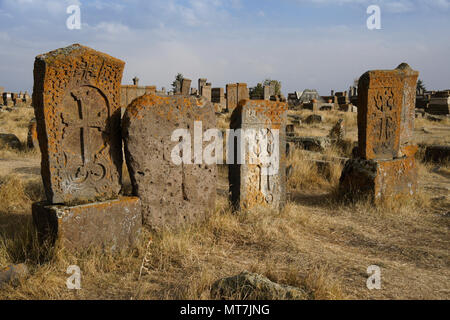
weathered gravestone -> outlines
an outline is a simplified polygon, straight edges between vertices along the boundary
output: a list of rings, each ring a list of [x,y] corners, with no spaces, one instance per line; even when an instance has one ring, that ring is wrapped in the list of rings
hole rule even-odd
[[[234,146],[234,159],[228,160],[229,166],[229,177],[231,201],[235,209],[249,209],[259,207],[265,207],[279,210],[284,207],[286,200],[286,134],[285,130],[287,114],[287,106],[285,102],[275,102],[263,100],[242,100],[234,111],[231,118],[230,128],[235,130],[235,136],[239,136],[238,129],[240,129],[240,139],[229,135],[228,140],[228,151]]]
[[[237,106],[237,84],[227,84],[226,87],[226,106],[229,112],[232,112]]]
[[[198,94],[201,95],[202,95],[202,90],[203,88],[206,84],[207,83],[207,79],[205,78],[199,78],[198,81]]]
[[[204,97],[207,101],[211,101],[212,95],[212,90],[211,85],[207,84],[202,87],[202,97]]]
[[[224,88],[212,88],[211,95],[211,101],[215,103],[223,104],[224,106],[225,102],[225,97]]]
[[[152,95],[146,95],[137,99],[127,108],[123,120],[123,133],[127,163],[133,187],[133,193],[141,198],[144,224],[154,229],[159,229],[165,227],[175,227],[183,224],[202,220],[214,210],[216,189],[216,162],[208,164],[194,156],[196,149],[202,155],[205,146],[211,144],[197,139],[202,139],[204,131],[215,127],[216,122],[214,110],[211,103],[202,98],[181,96],[163,97]],[[172,137],[178,130],[184,130],[185,135],[182,140],[187,149],[177,150],[177,146],[181,144],[179,136]],[[182,155],[183,161],[179,160]]]
[[[66,247],[79,249],[91,245],[111,243],[111,248],[125,245],[135,238],[141,222],[139,198],[118,198],[121,187],[122,157],[122,144],[120,130],[120,85],[124,66],[124,62],[89,48],[76,44],[35,57],[33,100],[36,118],[38,138],[42,157],[41,170],[47,202],[33,204],[33,218],[41,238],[49,236],[63,240]]]
[[[37,125],[36,120],[34,117],[30,122],[28,126],[27,143],[28,148],[33,149],[38,148],[39,146],[39,144],[37,134]]]
[[[181,94],[184,95],[189,95],[190,93],[191,81],[192,80],[185,78],[182,79],[181,90]]]
[[[238,105],[242,100],[248,100],[249,98],[249,91],[246,83],[236,83],[234,84],[230,84],[226,85],[227,104],[227,108],[229,112],[232,112]]]
[[[107,55],[79,45],[72,46],[45,54],[36,57],[34,73],[35,79],[33,97],[39,142],[42,154],[41,172],[48,201],[52,203],[64,203],[106,200],[116,198],[121,190],[122,147],[120,131],[120,84],[124,66],[124,62]]]
[[[414,124],[415,92],[418,72],[414,71],[406,64],[401,64],[396,70],[376,70],[365,73],[359,80],[358,91],[359,102],[358,107],[358,157],[347,162],[343,171],[340,182],[340,192],[351,198],[362,195],[367,195],[377,200],[400,195],[414,195],[417,187],[417,175],[414,156],[418,147],[412,144],[412,139]]]

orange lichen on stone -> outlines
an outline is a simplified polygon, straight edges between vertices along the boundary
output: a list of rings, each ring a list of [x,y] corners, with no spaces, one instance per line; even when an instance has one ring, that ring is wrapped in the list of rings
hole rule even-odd
[[[401,159],[389,160],[374,160],[352,159],[347,162],[342,174],[340,181],[340,190],[341,194],[349,198],[357,198],[363,196],[368,196],[376,201],[403,196],[412,196],[416,194],[417,190],[417,171],[414,157],[406,157]]]
[[[36,225],[40,241],[51,241],[51,243],[60,242],[65,249],[76,251],[84,250],[90,247],[102,247],[111,250],[117,250],[131,246],[137,238],[142,225],[141,204],[140,199],[136,197],[120,197],[119,199],[76,206],[51,205],[46,203],[34,203],[32,207],[33,219],[35,225]]]
[[[414,125],[414,98],[411,92],[415,90],[415,84],[419,75],[404,63],[394,70],[378,70],[366,72],[359,80],[358,93],[359,100],[358,111],[358,136],[360,156],[365,159],[387,159],[394,158],[399,156],[400,147],[410,142],[412,138],[412,132]]]
[[[38,137],[42,156],[42,175],[48,201],[52,203],[73,203],[94,200],[104,200],[116,197],[121,188],[122,157],[120,133],[120,85],[125,62],[108,55],[77,44],[60,49],[36,57],[34,67],[34,79],[33,102],[36,116]]]
[[[340,193],[349,198],[355,198],[362,195],[370,197],[376,201],[401,196],[412,196],[416,193],[417,185],[417,173],[414,156],[419,148],[412,143],[415,113],[415,95],[418,73],[410,68],[407,64],[403,63],[394,70],[381,70],[369,71],[360,77],[358,89],[359,102],[358,109],[358,124],[359,158],[347,161],[340,179]]]
[[[285,129],[287,113],[287,106],[285,102],[279,102],[263,100],[242,100],[231,116],[230,129],[244,129],[245,135],[238,143],[244,144],[245,160],[242,164],[237,163],[237,158],[234,164],[230,165],[229,179],[231,194],[231,202],[236,209],[242,208],[249,209],[257,207],[265,207],[279,210],[284,207],[286,200],[286,155],[286,136]],[[260,150],[267,150],[269,161],[260,159]],[[238,150],[242,147],[237,145],[234,149]],[[263,145],[251,145],[256,142]]]

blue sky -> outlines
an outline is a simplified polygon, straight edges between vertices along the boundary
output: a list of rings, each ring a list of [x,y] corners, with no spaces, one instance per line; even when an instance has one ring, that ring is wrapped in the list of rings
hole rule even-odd
[[[267,78],[281,80],[284,93],[316,87],[324,96],[332,89],[345,90],[364,72],[371,69],[392,69],[405,60],[420,73],[428,89],[450,89],[450,0],[275,0],[195,0],[175,1],[149,0],[0,0],[0,85],[10,91],[31,90],[33,85],[32,70],[35,55],[75,43],[81,43],[126,61],[123,83],[129,83],[136,74],[143,84],[169,87],[177,71],[196,82],[199,77],[207,77],[214,87],[233,82],[246,82],[251,86]],[[80,4],[82,30],[67,30],[66,25],[67,15],[66,8],[71,4]],[[366,28],[367,7],[373,4],[380,5],[382,30],[371,30]]]

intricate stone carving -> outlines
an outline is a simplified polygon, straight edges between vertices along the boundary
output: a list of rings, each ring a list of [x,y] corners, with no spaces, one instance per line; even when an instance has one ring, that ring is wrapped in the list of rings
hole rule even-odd
[[[120,85],[124,66],[124,62],[86,47],[74,45],[66,48],[56,50],[36,57],[34,73],[35,81],[33,96],[37,125],[38,137],[42,155],[42,174],[47,198],[50,203],[78,203],[116,198],[120,190],[122,160],[120,126]]]

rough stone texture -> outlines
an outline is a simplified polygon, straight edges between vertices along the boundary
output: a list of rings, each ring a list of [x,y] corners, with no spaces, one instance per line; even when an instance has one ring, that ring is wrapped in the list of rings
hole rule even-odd
[[[246,100],[250,99],[249,94],[249,90],[246,83],[237,83],[237,102],[238,106],[239,104],[242,100]]]
[[[216,299],[247,300],[303,300],[308,299],[308,294],[299,288],[275,283],[271,281],[267,278],[261,275],[245,271],[238,275],[218,280],[211,286],[211,296]]]
[[[122,85],[121,88],[121,94],[120,103],[122,108],[126,108],[133,100],[145,94],[155,94],[156,92],[156,86],[148,86],[128,85]]]
[[[204,97],[207,101],[211,101],[212,95],[212,91],[210,90],[212,90],[210,85],[204,85],[202,88],[202,97]]]
[[[431,114],[438,115],[446,115],[450,114],[450,91],[442,91],[435,94],[435,95],[431,97],[428,107],[426,109],[427,112]]]
[[[235,130],[240,128],[246,130],[251,129],[255,130],[255,139],[266,139],[271,143],[266,147],[272,150],[268,152],[275,155],[275,162],[268,164],[264,164],[260,163],[250,164],[250,156],[254,156],[261,152],[259,148],[251,148],[247,139],[241,139],[241,143],[244,143],[245,149],[244,157],[246,163],[242,164],[238,164],[237,157],[235,152],[234,164],[229,165],[229,180],[231,196],[231,201],[235,209],[250,209],[254,207],[265,207],[279,210],[284,207],[286,200],[286,156],[285,152],[286,144],[286,134],[285,130],[287,114],[287,104],[283,102],[275,102],[263,100],[242,100],[231,116],[230,128]],[[263,166],[275,168],[278,167],[277,173],[272,175],[263,175]],[[274,129],[279,130],[278,144],[279,150],[274,149],[276,136],[273,131]],[[240,146],[236,138],[235,149],[237,151]]]
[[[184,95],[189,95],[190,93],[191,84],[192,80],[185,78],[183,78],[181,86],[181,94]]]
[[[270,95],[271,97],[270,91],[271,93],[271,87],[266,85],[267,86],[263,86],[263,100],[270,100]]]
[[[351,199],[355,199],[362,196],[369,196],[372,200],[379,201],[388,198],[394,198],[398,196],[412,196],[416,194],[417,186],[417,170],[414,157],[407,157],[391,160],[377,160],[351,159],[347,161],[343,170],[340,180],[340,193],[344,196]]]
[[[39,148],[39,143],[37,135],[37,125],[36,120],[34,117],[30,122],[28,127],[27,144],[28,148],[32,149]]]
[[[216,126],[215,114],[211,103],[202,98],[188,97],[184,96],[162,97],[151,95],[146,95],[134,101],[128,108],[123,119],[123,134],[125,145],[125,153],[132,183],[134,194],[141,198],[143,207],[143,217],[145,225],[155,229],[177,226],[182,224],[201,220],[214,210],[217,178],[216,165],[198,164],[174,164],[171,157],[172,149],[181,142],[171,142],[171,137],[175,129],[188,129],[192,138],[192,147],[194,143],[194,121],[202,121],[203,132]],[[211,143],[203,142],[203,148]],[[193,158],[194,152],[191,152]]]
[[[226,87],[226,103],[227,109],[230,113],[231,112],[237,107],[237,84],[227,84]]]
[[[10,134],[0,133],[0,147],[5,148],[3,147],[7,147],[11,149],[20,149],[22,146],[20,141],[15,134]]]
[[[365,159],[390,159],[400,156],[399,152],[401,147],[408,144],[412,139],[414,124],[415,94],[418,72],[414,71],[406,64],[402,64],[394,70],[382,70],[368,71],[360,78],[358,88],[358,95],[359,99],[358,108],[358,136],[360,156]]]
[[[207,82],[207,79],[205,78],[201,78],[199,79],[198,80],[198,93],[201,97],[202,95],[202,90],[203,86],[205,86]]]
[[[119,250],[131,246],[139,234],[142,224],[141,205],[140,200],[136,197],[120,197],[119,199],[70,207],[61,205],[54,205],[43,202],[33,204],[32,208],[33,220],[38,231],[38,235],[41,242],[48,241],[53,244],[57,241],[61,243],[63,247],[69,250],[79,251],[91,247],[101,247],[111,250]]]
[[[358,108],[358,146],[353,155],[355,159],[348,160],[344,168],[340,180],[340,193],[347,198],[353,199],[363,196],[371,198],[377,202],[389,198],[395,198],[399,196],[412,196],[416,194],[417,186],[417,171],[414,157],[419,147],[412,144],[415,114],[415,97],[418,72],[412,70],[407,64],[403,63],[394,70],[377,70],[367,72],[360,78],[358,88],[359,103]]]
[[[329,136],[332,139],[334,139],[338,141],[344,140],[345,136],[345,130],[344,121],[343,119],[339,119],[337,123],[335,125],[331,130]]]
[[[10,265],[5,268],[1,269],[0,270],[0,290],[3,286],[8,285],[13,285],[22,279],[28,276],[29,272],[27,266],[24,264],[19,264],[15,265]]]
[[[72,204],[90,201],[101,201],[117,197],[121,187],[122,155],[122,146],[120,132],[120,85],[124,66],[124,62],[89,48],[76,44],[68,47],[56,50],[36,57],[34,68],[34,81],[33,100],[37,124],[38,138],[42,156],[41,169],[47,200],[51,203],[61,203]]]

